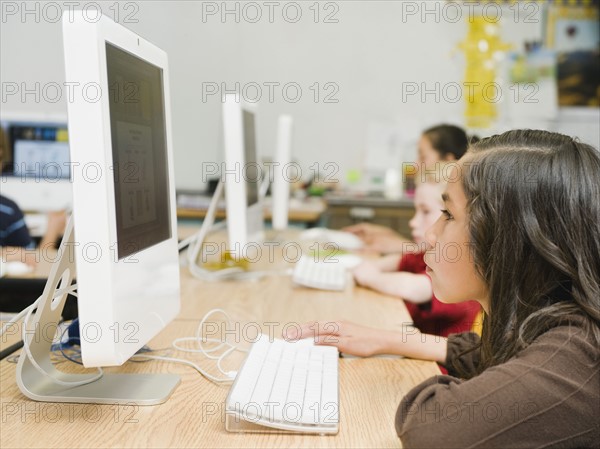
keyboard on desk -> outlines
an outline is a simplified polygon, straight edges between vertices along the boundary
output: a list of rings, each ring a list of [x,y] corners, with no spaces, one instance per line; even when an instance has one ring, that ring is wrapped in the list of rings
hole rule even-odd
[[[270,341],[268,336],[262,335],[252,346],[248,355],[232,386],[226,401],[226,430],[231,431],[247,430],[254,431],[288,431],[306,433],[337,434],[339,427],[338,370],[338,351],[336,347],[314,345],[312,340],[302,340],[294,343],[278,339]]]
[[[312,288],[324,290],[344,290],[347,280],[347,273],[345,268],[342,264],[324,261],[317,261],[309,256],[302,256],[295,266],[293,271],[292,280],[297,284]]]

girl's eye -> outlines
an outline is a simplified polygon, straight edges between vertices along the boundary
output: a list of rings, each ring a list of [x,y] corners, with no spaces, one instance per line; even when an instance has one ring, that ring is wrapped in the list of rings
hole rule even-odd
[[[446,221],[453,219],[453,217],[449,212],[448,210],[444,209],[441,210],[441,211],[444,216]]]

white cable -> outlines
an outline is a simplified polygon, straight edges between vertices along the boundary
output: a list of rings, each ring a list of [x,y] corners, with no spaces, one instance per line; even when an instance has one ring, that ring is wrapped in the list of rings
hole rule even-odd
[[[234,371],[226,371],[222,368],[221,363],[225,358],[235,351],[246,352],[248,351],[225,341],[211,338],[205,338],[201,335],[204,324],[211,315],[218,313],[223,314],[229,322],[233,321],[225,310],[216,308],[209,311],[202,319],[199,324],[194,337],[183,337],[175,339],[172,343],[173,348],[182,352],[199,353],[209,359],[217,361],[216,367],[226,378],[219,378],[210,374],[201,368],[195,363],[189,360],[171,357],[155,356],[151,356],[144,354],[137,354],[131,358],[134,360],[152,359],[184,364],[193,368],[210,381],[217,383],[232,383],[237,373]],[[178,344],[185,341],[194,341],[199,345],[199,349],[182,347]],[[202,343],[219,343],[215,348],[205,348]],[[218,355],[211,354],[225,346],[226,348],[222,354]]]
[[[216,359],[216,357],[209,355],[208,352],[213,352],[205,350],[202,344],[202,330],[205,323],[209,317],[215,314],[222,314],[226,318],[228,322],[232,321],[230,317],[226,311],[220,308],[216,308],[211,310],[204,315],[197,328],[196,333],[196,339],[201,352],[205,354],[209,358]],[[221,341],[218,347],[213,349],[215,350],[219,348],[224,345],[231,347],[232,345],[226,342]]]
[[[0,331],[0,338],[5,332],[9,326],[18,321],[24,316],[25,316],[30,309],[36,306],[40,298],[38,298],[34,303],[24,309],[9,321],[3,325]]]
[[[259,189],[258,193],[261,200],[265,200],[271,181],[269,178],[269,176],[265,175],[265,178],[261,181],[259,185]]]
[[[219,201],[223,195],[224,187],[224,183],[220,180],[213,195],[201,227],[197,234],[193,236],[195,239],[188,249],[188,265],[190,266],[195,265],[198,256],[205,239],[209,232],[222,228],[226,221],[223,221],[214,225],[214,222]]]
[[[22,334],[24,344],[23,348],[30,362],[38,372],[48,378],[54,383],[64,386],[75,387],[87,384],[95,381],[101,378],[103,374],[102,368],[98,368],[98,374],[92,378],[81,381],[71,382],[73,381],[62,381],[46,371],[37,362],[33,356],[29,347],[30,342],[28,338],[27,329],[30,317],[33,309],[30,309],[27,314],[24,320],[24,324]]]
[[[231,372],[224,371],[221,367],[222,360],[234,351],[247,352],[247,350],[238,348],[238,347],[227,342],[215,339],[203,338],[202,331],[205,323],[209,317],[215,314],[222,314],[227,320],[227,322],[232,322],[232,320],[228,313],[225,310],[218,308],[211,310],[205,314],[197,328],[195,337],[185,337],[182,339],[178,339],[173,342],[173,346],[185,352],[193,352],[200,353],[209,359],[217,360],[217,367],[221,373],[227,376],[231,376]],[[192,349],[182,348],[175,344],[179,341],[196,341],[200,349]],[[203,342],[219,343],[217,347],[208,349],[203,346]],[[210,353],[217,351],[224,346],[228,347],[223,353],[218,356],[215,356]]]
[[[170,357],[156,356],[151,356],[143,354],[139,354],[131,357],[131,359],[148,359],[166,361],[175,363],[179,363],[187,365],[193,368],[197,371],[203,376],[212,381],[216,383],[221,383],[232,382],[233,378],[229,377],[225,378],[218,378],[210,374],[201,368],[193,362],[188,360]]]
[[[232,346],[222,354],[217,360],[217,367],[221,373],[227,376],[233,380],[237,374],[237,372],[233,371],[225,372],[221,366],[221,361],[228,356],[228,355],[237,350],[243,352],[249,352],[246,350],[242,350],[234,346]]]
[[[192,244],[196,238],[197,234],[197,232],[189,237],[179,242],[178,246],[178,250],[180,251],[187,247],[187,246]]]
[[[220,180],[213,195],[200,230],[193,236],[180,243],[180,247],[184,247],[184,242],[189,242],[189,246],[187,256],[188,269],[193,276],[201,280],[214,281],[233,279],[239,280],[244,279],[255,279],[262,276],[263,272],[247,272],[239,267],[230,267],[214,271],[203,268],[198,265],[197,261],[202,249],[205,240],[209,233],[215,232],[226,227],[226,219],[216,224],[214,222],[219,201],[223,195],[224,187],[224,183]]]
[[[23,324],[22,337],[24,344],[23,348],[30,362],[39,373],[49,378],[52,382],[63,386],[74,387],[85,385],[93,382],[101,378],[103,374],[102,368],[97,368],[98,374],[91,378],[81,381],[63,381],[57,378],[48,372],[38,364],[30,350],[30,343],[27,332],[29,321],[34,308],[32,304],[28,309],[27,313],[24,319]],[[76,284],[66,288],[57,290],[54,292],[53,299],[63,294],[67,293],[71,294],[77,287]],[[33,304],[37,304],[41,297]]]
[[[224,188],[224,184],[221,179],[216,188],[210,203],[200,230],[195,234],[179,243],[180,250],[189,244],[187,255],[187,263],[190,273],[195,277],[202,280],[210,281],[233,280],[256,280],[266,276],[284,274],[279,271],[246,271],[240,267],[231,267],[220,269],[215,271],[206,269],[198,265],[198,258],[201,253],[204,242],[209,233],[213,233],[222,229],[226,226],[226,219],[215,224],[214,222],[219,201],[223,194]],[[266,176],[261,185],[261,197],[264,197],[269,186],[269,180]]]
[[[213,339],[204,339],[205,342],[210,343],[220,343],[220,345],[214,348],[210,349],[193,349],[184,347],[179,345],[179,343],[187,341],[197,342],[199,340],[195,337],[182,337],[174,340],[172,343],[173,348],[183,352],[195,353],[199,353],[205,355],[208,353],[216,351],[221,348],[225,344],[221,340]]]

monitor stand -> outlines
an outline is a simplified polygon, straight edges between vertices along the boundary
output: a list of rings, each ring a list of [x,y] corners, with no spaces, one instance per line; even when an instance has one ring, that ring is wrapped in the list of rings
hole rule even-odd
[[[52,265],[50,274],[43,293],[38,302],[36,311],[23,330],[24,348],[19,357],[16,375],[17,383],[23,394],[36,401],[85,403],[152,405],[163,403],[168,399],[180,381],[180,377],[172,374],[100,374],[96,372],[89,374],[69,374],[56,369],[51,360],[52,336],[47,335],[49,329],[57,329],[68,293],[65,288],[71,285],[75,275],[75,244],[72,216],[68,222],[56,261]]]

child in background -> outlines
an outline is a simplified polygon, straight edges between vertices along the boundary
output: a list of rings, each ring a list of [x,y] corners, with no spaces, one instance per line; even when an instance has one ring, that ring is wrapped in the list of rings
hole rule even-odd
[[[446,184],[441,177],[437,183],[433,177],[418,183],[415,192],[415,215],[409,222],[412,232],[413,243],[404,254],[390,255],[374,260],[366,260],[355,268],[353,274],[358,284],[386,294],[399,297],[403,299],[416,327],[423,333],[445,336],[454,333],[469,331],[480,309],[479,304],[474,301],[457,304],[444,304],[434,296],[429,276],[425,273],[426,267],[424,260],[426,230],[434,224],[439,217],[444,206],[441,197]],[[441,176],[442,170],[438,170],[437,174]]]
[[[286,338],[314,337],[316,344],[336,345],[342,352],[359,355],[391,353],[443,363],[450,375],[433,377],[416,386],[403,397],[396,414],[396,429],[404,447],[438,447],[455,448],[522,447],[569,448],[598,447],[600,406],[600,176],[600,155],[597,150],[570,137],[545,131],[515,130],[479,141],[460,162],[444,194],[445,211],[426,235],[428,247],[425,258],[436,296],[449,304],[475,299],[485,311],[482,336],[466,333],[452,335],[447,339],[420,333],[384,331],[346,322],[307,323],[298,330],[290,326]],[[459,244],[464,250],[453,261],[440,256],[439,250],[449,244]]]
[[[463,129],[455,125],[442,124],[428,129],[423,132],[418,143],[418,163],[421,172],[430,172],[436,170],[440,163],[455,161],[461,158],[468,148],[469,143],[473,143],[479,139],[475,137],[469,138]],[[360,237],[365,243],[365,249],[383,254],[401,253],[413,247],[405,245],[409,240],[405,237],[400,235],[394,230],[388,227],[369,223],[360,223],[342,229]]]

